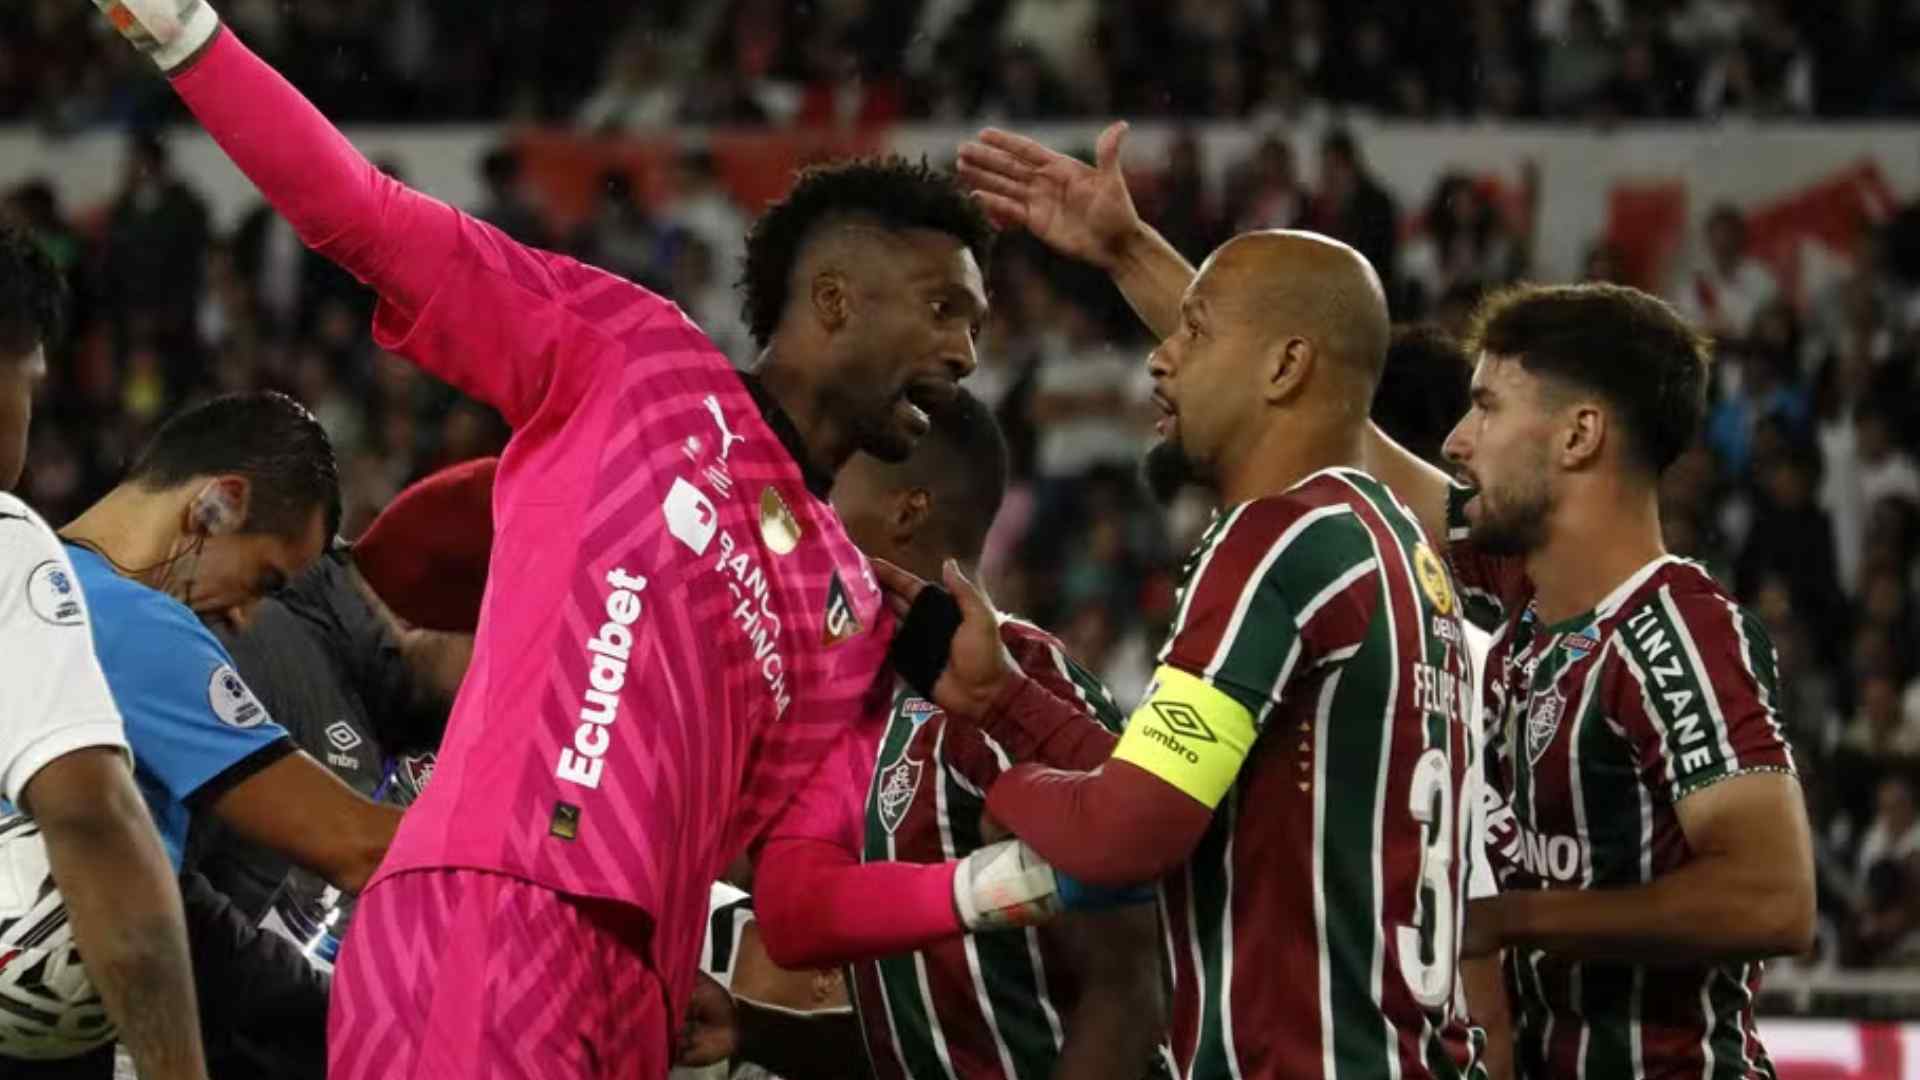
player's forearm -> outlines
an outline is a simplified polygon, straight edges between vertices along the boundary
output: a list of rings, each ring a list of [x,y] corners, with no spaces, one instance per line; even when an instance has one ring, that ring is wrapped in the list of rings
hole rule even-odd
[[[246,48],[230,30],[222,30],[195,62],[172,75],[172,85],[212,137],[308,245],[344,267],[405,310],[417,313],[431,296],[438,271],[458,240],[457,213],[381,173],[288,82]]]
[[[1498,940],[1502,945],[1538,948],[1568,959],[1659,965],[1740,962],[1804,952],[1811,944],[1814,926],[1812,885],[1760,860],[1742,861],[1728,856],[1698,855],[1685,865],[1647,885],[1616,889],[1558,889],[1504,893],[1485,902],[1498,920]]]
[[[1014,673],[990,707],[975,720],[1016,762],[1031,762],[1060,769],[1089,770],[1107,760],[1117,742],[1117,737],[1089,718],[1083,710],[1057,696],[1026,673]]]
[[[1448,534],[1446,517],[1449,480],[1444,472],[1402,447],[1375,424],[1368,422],[1366,461],[1367,471],[1378,479],[1414,511],[1421,525],[1435,544],[1445,545]]]
[[[1154,881],[1183,862],[1197,845],[1212,816],[1203,805],[1144,770],[1126,761],[1109,761],[1093,772],[1069,772],[1024,764],[1003,774],[988,793],[987,814],[1029,845],[1055,869],[1089,885],[1110,889]]]
[[[142,1077],[152,1080],[203,1080],[206,1074],[188,944],[178,884],[145,808],[128,776],[121,791],[109,784],[90,813],[39,816],[54,879],[65,901],[75,938],[90,976]]]
[[[775,839],[769,842],[756,864],[754,913],[768,954],[778,966],[790,969],[832,967],[884,955],[914,951],[965,932],[953,899],[955,864],[861,863],[852,853],[825,841],[809,838]]]
[[[1110,276],[1129,304],[1157,339],[1164,340],[1178,329],[1181,298],[1197,272],[1158,231],[1141,221],[1133,234],[1121,246],[1113,262],[1108,268]]]
[[[1496,952],[1490,956],[1463,960],[1460,966],[1460,975],[1466,991],[1470,1020],[1486,1034],[1486,1044],[1481,1059],[1489,1080],[1511,1080],[1513,1074],[1512,1016],[1501,966],[1501,954]]]
[[[1052,1074],[1052,1080],[1133,1080],[1147,1076],[1157,1043],[1165,1036],[1167,1006],[1161,977],[1158,916],[1156,906],[1148,904],[1108,911],[1076,913],[1041,931],[1064,950],[1083,990],[1064,1025],[1066,1037]]]

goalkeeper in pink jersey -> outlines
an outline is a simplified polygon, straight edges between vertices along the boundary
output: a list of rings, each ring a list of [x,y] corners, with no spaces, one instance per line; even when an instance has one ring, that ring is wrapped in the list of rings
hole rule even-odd
[[[307,243],[376,288],[375,340],[497,409],[516,430],[499,466],[493,503],[496,533],[470,672],[454,708],[433,781],[358,904],[335,984],[328,1047],[333,1077],[656,1077],[664,1074],[699,956],[709,885],[828,761],[871,760],[892,679],[880,677],[893,628],[870,570],[825,501],[833,473],[856,451],[902,460],[975,362],[973,339],[987,308],[980,269],[992,232],[970,199],[948,177],[895,160],[814,170],[755,226],[748,244],[747,317],[763,352],[754,374],[741,376],[674,305],[616,276],[515,243],[491,227],[381,175],[291,87],[240,44],[201,0],[96,0],[118,29],[156,61],[206,129]],[[1053,877],[1002,851],[1000,863],[883,866],[871,934],[881,946],[1048,909]]]

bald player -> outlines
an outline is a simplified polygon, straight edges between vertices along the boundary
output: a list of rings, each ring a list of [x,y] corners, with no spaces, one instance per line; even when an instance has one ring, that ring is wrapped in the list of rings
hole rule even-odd
[[[1363,470],[1369,406],[1388,349],[1388,313],[1376,273],[1352,248],[1310,233],[1243,234],[1212,254],[1180,299],[1175,327],[1148,362],[1162,416],[1151,465],[1213,490],[1223,508],[1184,568],[1175,622],[1152,683],[1109,760],[1089,773],[1018,765],[990,788],[987,812],[1060,870],[1095,886],[1159,880],[1174,987],[1172,1043],[1182,1076],[1197,1078],[1457,1077],[1478,1072],[1455,995],[1467,861],[1459,820],[1474,752],[1468,729],[1471,673],[1457,598],[1419,521]],[[990,601],[949,564],[944,575],[954,598],[889,565],[881,574],[908,633],[955,600],[962,618],[943,655],[909,672],[950,715],[976,724],[996,739],[1043,738],[1078,718],[1075,708],[1020,672],[1001,645]]]

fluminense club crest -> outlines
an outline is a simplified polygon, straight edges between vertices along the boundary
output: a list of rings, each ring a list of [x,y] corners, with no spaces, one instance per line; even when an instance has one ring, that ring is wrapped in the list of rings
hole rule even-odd
[[[876,805],[881,825],[889,835],[893,834],[905,816],[914,799],[924,771],[924,762],[903,756],[879,775]]]
[[[1533,692],[1528,708],[1526,729],[1527,749],[1530,764],[1537,764],[1556,734],[1566,702],[1557,685]]]

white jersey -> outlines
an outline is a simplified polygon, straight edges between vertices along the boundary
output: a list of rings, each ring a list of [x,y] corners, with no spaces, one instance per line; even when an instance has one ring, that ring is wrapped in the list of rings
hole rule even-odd
[[[73,569],[58,539],[41,518],[16,497],[0,492],[0,643],[0,782],[0,796],[17,805],[29,780],[42,768],[63,755],[88,747],[113,747],[128,751],[122,722],[95,654],[86,602]]]
[[[734,970],[745,928],[754,921],[751,900],[747,893],[723,882],[716,882],[711,886],[708,928],[702,954],[701,970],[731,991]],[[670,1080],[770,1080],[771,1074],[753,1064],[724,1062],[703,1069],[675,1068],[669,1074]]]
[[[1468,899],[1481,899],[1497,894],[1497,884],[1487,852],[1487,810],[1479,791],[1484,785],[1483,770],[1477,766],[1468,775],[1468,796],[1464,801],[1467,808],[1467,826],[1473,847],[1472,871],[1468,887]],[[1485,667],[1491,644],[1491,635],[1469,622],[1465,624],[1467,643],[1477,686],[1484,686]],[[1473,720],[1469,727],[1474,740],[1473,761],[1480,762],[1485,740],[1482,696],[1475,694]]]

